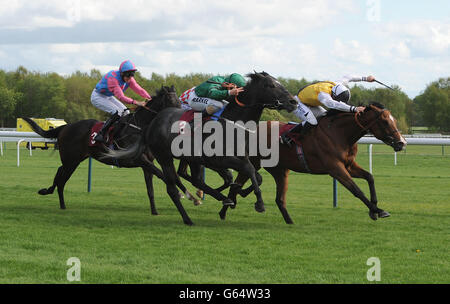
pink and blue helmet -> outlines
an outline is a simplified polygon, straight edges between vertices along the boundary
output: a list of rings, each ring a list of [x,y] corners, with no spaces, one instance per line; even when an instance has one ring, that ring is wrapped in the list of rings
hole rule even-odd
[[[137,71],[136,67],[135,66],[130,60],[125,60],[127,61],[122,62],[119,68],[120,73],[123,73],[129,71]]]

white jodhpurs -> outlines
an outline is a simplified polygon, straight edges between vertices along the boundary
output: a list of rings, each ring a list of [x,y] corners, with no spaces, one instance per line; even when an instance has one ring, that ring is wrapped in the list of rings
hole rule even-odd
[[[125,105],[113,96],[107,96],[99,93],[94,89],[91,95],[91,103],[97,108],[112,115],[117,112],[121,116],[123,116],[128,109]]]
[[[194,88],[191,89],[185,92],[180,96],[180,100],[181,100],[186,103],[195,111],[199,112],[203,111],[209,106],[211,106],[215,108],[215,112],[221,109],[225,106],[225,102],[223,102],[209,98],[205,97],[200,97],[196,95]]]
[[[298,107],[297,108],[293,113],[304,122],[308,122],[312,125],[317,125],[317,117],[323,116],[326,112],[324,108],[320,106],[310,107],[302,103],[298,96],[294,96],[294,99],[296,99],[298,103]]]

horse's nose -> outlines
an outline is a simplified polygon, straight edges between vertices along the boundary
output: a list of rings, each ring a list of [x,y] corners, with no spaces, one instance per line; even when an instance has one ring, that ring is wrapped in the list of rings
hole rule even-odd
[[[402,151],[405,145],[406,144],[401,141],[397,142],[394,145],[394,150],[397,152]]]
[[[297,105],[297,101],[294,99],[290,99],[289,102],[290,104],[296,106]]]

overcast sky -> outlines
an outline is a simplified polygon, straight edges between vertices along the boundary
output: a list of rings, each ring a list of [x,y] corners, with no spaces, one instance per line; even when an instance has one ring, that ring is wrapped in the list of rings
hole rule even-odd
[[[164,75],[170,73],[181,75],[198,72],[219,74],[246,73],[263,70],[277,77],[335,80],[346,74],[373,75],[382,82],[399,85],[411,98],[421,93],[430,82],[450,75],[450,4],[449,0],[417,1],[397,0],[393,1],[379,0],[230,0],[222,1],[200,0],[158,0],[154,1],[134,0],[121,1],[111,0],[33,0],[0,0],[0,69],[15,70],[20,64],[33,71],[69,74],[77,70],[86,71],[96,68],[104,72],[117,68],[124,59],[131,59],[146,78],[153,72]]]

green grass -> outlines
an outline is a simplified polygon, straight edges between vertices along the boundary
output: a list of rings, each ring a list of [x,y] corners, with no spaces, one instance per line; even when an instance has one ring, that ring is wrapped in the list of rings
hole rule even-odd
[[[166,193],[164,183],[155,179],[156,199],[160,216],[151,216],[141,169],[119,169],[94,162],[92,193],[87,193],[87,161],[82,164],[68,182],[65,192],[67,210],[59,210],[58,195],[38,196],[37,190],[50,186],[60,162],[58,152],[34,150],[31,158],[26,150],[21,149],[21,167],[16,167],[16,153],[13,144],[9,144],[4,156],[0,160],[0,283],[66,283],[67,261],[70,257],[78,257],[81,262],[81,283],[369,283],[366,278],[368,257],[378,257],[381,262],[381,283],[450,283],[449,241],[450,207],[450,147],[446,148],[444,157],[441,147],[410,146],[407,151],[398,154],[398,165],[394,166],[393,150],[386,146],[374,146],[374,174],[380,207],[390,212],[392,216],[375,222],[369,219],[367,208],[340,185],[338,189],[339,208],[332,209],[332,181],[330,177],[291,173],[288,197],[288,209],[295,225],[285,224],[274,202],[275,188],[272,178],[262,170],[264,181],[262,188],[267,210],[263,215],[253,211],[254,195],[240,200],[236,210],[230,210],[226,221],[220,221],[218,214],[221,204],[208,197],[203,205],[196,207],[189,201],[183,200],[184,206],[196,226],[190,227],[184,225],[178,212]],[[367,148],[361,145],[358,161],[363,167],[368,168]],[[218,187],[220,179],[209,171],[206,181]],[[368,194],[367,183],[357,180],[358,185]]]

